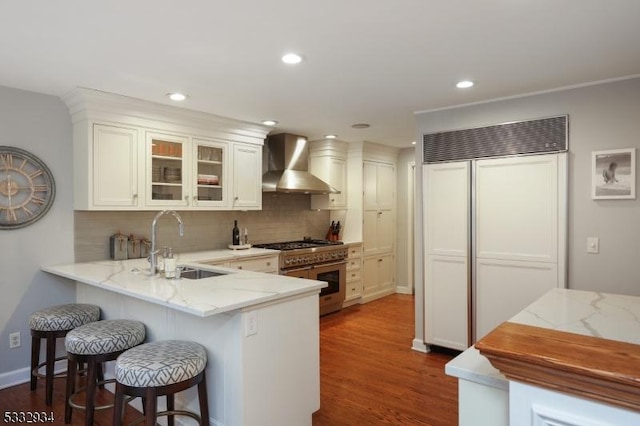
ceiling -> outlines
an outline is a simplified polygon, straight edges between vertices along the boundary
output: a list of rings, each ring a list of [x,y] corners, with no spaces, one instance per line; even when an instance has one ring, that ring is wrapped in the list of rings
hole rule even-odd
[[[347,142],[363,140],[407,148],[415,138],[414,112],[440,108],[614,78],[640,74],[640,1],[636,0],[313,0],[135,0],[88,1],[84,0],[23,0],[2,3],[0,7],[0,85],[61,96],[77,85],[167,104],[167,92],[182,91],[190,96],[179,106],[253,122],[271,118],[280,121],[274,132],[288,131],[319,139],[330,133]],[[282,63],[280,57],[291,50],[302,54],[306,59],[296,67]],[[472,89],[456,89],[455,82],[467,78],[477,82]],[[370,123],[369,130],[352,129],[353,123]]]

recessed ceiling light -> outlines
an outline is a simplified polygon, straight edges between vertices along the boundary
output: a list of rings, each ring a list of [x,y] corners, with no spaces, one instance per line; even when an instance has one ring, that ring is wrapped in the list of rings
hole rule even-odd
[[[278,124],[278,121],[272,120],[264,120],[263,119],[262,124],[269,126],[274,126]]]
[[[474,86],[474,82],[469,80],[462,80],[464,81],[459,81],[456,85],[457,88],[462,88],[460,89],[469,88],[473,86]]]
[[[168,93],[167,95],[171,100],[176,101],[183,101],[188,97],[184,94],[180,93]]]
[[[336,139],[337,135],[333,134],[328,134],[330,135],[325,135],[325,138],[328,139]]]
[[[284,63],[289,64],[299,64],[303,59],[301,55],[294,53],[289,53],[287,54],[286,54],[281,58]]]
[[[353,124],[351,127],[355,129],[365,129],[370,127],[370,125],[366,123],[356,123],[358,124]]]
[[[412,141],[412,145],[416,145],[416,141]]]

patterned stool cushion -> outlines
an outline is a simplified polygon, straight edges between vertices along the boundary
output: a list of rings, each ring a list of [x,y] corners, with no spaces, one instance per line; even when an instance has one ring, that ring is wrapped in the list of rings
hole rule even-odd
[[[67,334],[65,340],[65,345],[67,352],[78,355],[98,355],[121,351],[131,348],[143,342],[145,338],[145,328],[144,324],[138,321],[126,320],[105,320],[87,324],[74,329]]]
[[[30,318],[30,329],[40,331],[61,331],[70,330],[88,323],[98,321],[100,316],[100,309],[97,305],[83,304],[67,304],[52,307],[35,312]]]
[[[207,357],[204,347],[197,343],[185,341],[170,340],[147,343],[126,351],[117,358],[115,369],[115,377],[118,382],[128,386],[137,387],[153,387],[169,385],[193,378],[203,371],[207,363]]]

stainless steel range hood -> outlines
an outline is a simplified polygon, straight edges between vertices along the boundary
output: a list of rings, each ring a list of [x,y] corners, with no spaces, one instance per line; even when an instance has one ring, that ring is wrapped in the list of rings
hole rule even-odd
[[[340,193],[340,191],[332,187],[327,183],[308,172],[308,142],[307,137],[285,133],[268,136],[265,146],[267,157],[267,171],[262,177],[263,192],[275,192],[294,193],[317,194]]]

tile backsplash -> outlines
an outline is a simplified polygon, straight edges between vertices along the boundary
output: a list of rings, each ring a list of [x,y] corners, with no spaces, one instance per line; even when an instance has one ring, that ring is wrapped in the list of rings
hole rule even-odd
[[[185,224],[184,237],[179,237],[177,223],[173,217],[164,216],[159,220],[158,231],[158,247],[168,246],[173,247],[176,253],[225,248],[231,243],[231,232],[234,220],[238,220],[238,226],[243,236],[246,227],[250,243],[259,243],[300,239],[305,236],[316,238],[324,238],[330,219],[329,211],[320,211],[310,210],[310,196],[302,194],[263,194],[263,209],[259,211],[223,211],[217,212],[179,211]],[[109,259],[109,237],[114,234],[120,232],[150,239],[151,235],[151,223],[157,211],[130,211],[126,212],[114,211],[75,211],[74,224],[75,261],[80,262]]]

